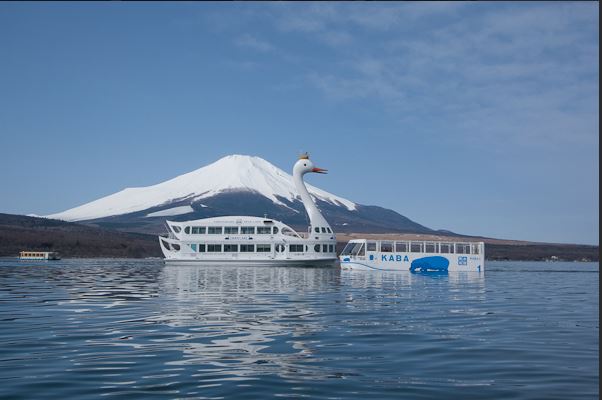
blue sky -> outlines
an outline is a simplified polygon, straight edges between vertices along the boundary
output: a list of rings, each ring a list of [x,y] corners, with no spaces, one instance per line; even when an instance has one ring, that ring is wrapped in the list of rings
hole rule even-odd
[[[288,171],[301,151],[309,151],[314,162],[331,170],[330,175],[308,178],[312,184],[356,202],[387,207],[429,227],[485,236],[541,241],[598,244],[599,84],[599,3],[521,2],[395,3],[0,3],[0,183],[0,212],[46,214],[64,210],[132,186],[147,186],[192,170],[232,153],[257,155]]]

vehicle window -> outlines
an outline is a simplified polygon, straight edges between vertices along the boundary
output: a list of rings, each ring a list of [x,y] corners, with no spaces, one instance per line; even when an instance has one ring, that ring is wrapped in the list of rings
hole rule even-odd
[[[395,251],[398,252],[407,252],[408,250],[408,243],[406,242],[396,242],[395,245]]]
[[[393,250],[393,243],[389,241],[382,241],[380,245],[380,251],[383,252],[392,252]]]
[[[192,227],[192,229],[191,233],[194,234],[205,234],[206,230],[206,228],[204,227]]]
[[[423,243],[411,243],[410,250],[412,252],[423,252]]]
[[[254,245],[252,244],[241,244],[240,247],[240,252],[254,252]]]
[[[289,251],[292,252],[303,252],[303,245],[294,244],[290,244],[289,247]]]
[[[271,245],[269,244],[258,244],[256,247],[257,250],[255,251],[260,252],[270,252],[271,250]]]
[[[222,245],[220,244],[210,244],[208,245],[207,246],[207,252],[221,252],[222,250]]]

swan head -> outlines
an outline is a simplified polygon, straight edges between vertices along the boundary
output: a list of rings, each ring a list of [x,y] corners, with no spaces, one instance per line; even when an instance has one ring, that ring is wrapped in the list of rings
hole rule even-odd
[[[309,157],[305,152],[295,164],[293,169],[293,173],[303,175],[310,172],[316,173],[320,173],[324,174],[328,171],[325,169],[319,168],[315,166],[311,160],[309,160]]]

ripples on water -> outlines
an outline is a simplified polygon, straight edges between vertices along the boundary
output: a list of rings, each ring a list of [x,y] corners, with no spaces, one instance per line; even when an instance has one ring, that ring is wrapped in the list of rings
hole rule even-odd
[[[0,260],[0,398],[152,398],[238,398],[295,397],[328,398],[464,398],[570,399],[598,397],[599,317],[598,263],[488,263],[485,274],[462,273],[439,275],[343,271],[334,268],[166,267],[162,261],[70,260],[38,263]]]

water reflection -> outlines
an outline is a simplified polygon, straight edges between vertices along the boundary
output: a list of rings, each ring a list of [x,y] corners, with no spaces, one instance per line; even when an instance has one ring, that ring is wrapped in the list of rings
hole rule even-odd
[[[80,398],[105,396],[146,398],[155,395],[180,398],[271,397],[306,397],[397,398],[401,392],[415,398],[515,398],[548,398],[557,392],[559,398],[588,398],[597,388],[598,304],[597,264],[579,272],[574,266],[496,264],[485,273],[450,272],[446,275],[413,274],[408,271],[342,271],[332,268],[167,267],[160,261],[66,260],[48,266],[16,264],[0,261],[0,398],[41,398],[51,393],[55,397]],[[479,386],[479,391],[466,392],[468,386]]]
[[[185,266],[171,267],[164,268],[159,279],[159,291],[175,300],[161,303],[161,313],[153,319],[159,323],[185,330],[187,339],[181,349],[183,354],[180,360],[170,361],[168,365],[209,365],[213,367],[226,369],[227,373],[241,378],[271,372],[284,377],[289,376],[312,375],[312,368],[303,363],[314,355],[313,348],[320,340],[307,340],[323,330],[321,311],[313,307],[311,298],[336,291],[339,285],[339,271],[334,269],[299,268],[195,267]]]
[[[485,289],[485,272],[449,271],[444,272],[436,271],[429,272],[407,271],[371,271],[349,270],[341,270],[341,283],[345,285],[349,284],[355,287],[383,286],[387,286],[391,288],[402,288],[414,285],[422,285],[426,283],[435,283],[448,284],[451,288],[467,285]]]

